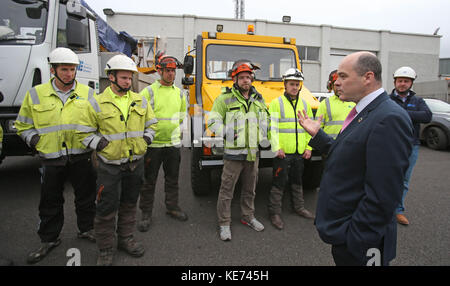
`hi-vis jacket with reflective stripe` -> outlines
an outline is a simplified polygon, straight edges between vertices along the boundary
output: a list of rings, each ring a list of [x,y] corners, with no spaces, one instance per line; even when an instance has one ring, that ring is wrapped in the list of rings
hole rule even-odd
[[[308,144],[311,137],[301,126],[298,122],[298,118],[297,114],[299,110],[306,110],[309,117],[313,118],[311,106],[304,100],[297,98],[296,100],[290,101],[285,94],[271,101],[269,108],[270,116],[270,139],[272,151],[276,152],[281,149],[287,154],[304,154],[305,149],[312,150],[312,149]]]
[[[150,147],[164,147],[178,145],[180,144],[180,139],[181,135],[180,126],[187,112],[186,105],[186,97],[179,88],[173,85],[171,86],[163,86],[159,81],[155,81],[154,83],[141,91],[140,94],[144,96],[149,101],[157,120],[156,135]]]
[[[94,90],[76,81],[76,87],[64,105],[51,84],[52,78],[49,82],[36,86],[27,92],[15,122],[15,126],[19,134],[29,146],[32,137],[37,134],[41,137],[35,148],[43,159],[55,159],[65,156],[81,154],[91,151],[87,149],[82,145],[76,132],[79,131],[87,132],[95,130],[90,127],[82,125],[79,119],[86,115],[88,98],[93,98],[94,94]]]
[[[255,161],[261,140],[267,139],[268,119],[269,121],[267,107],[261,94],[253,87],[249,93],[250,95],[247,102],[239,91],[234,86],[231,88],[224,88],[221,95],[215,100],[211,111],[208,118],[208,127],[216,136],[223,137],[225,141],[224,148],[225,157],[236,156],[235,158],[242,157],[249,161]]]
[[[351,110],[356,104],[352,102],[345,102],[339,99],[339,97],[335,95],[327,98],[321,102],[318,109],[316,114],[316,118],[323,114],[323,119],[321,125],[321,127],[324,131],[326,133],[335,139],[339,133],[346,118]]]
[[[153,140],[155,134],[156,120],[152,109],[145,97],[136,93],[129,91],[128,114],[126,121],[120,109],[114,102],[113,98],[114,94],[109,86],[103,93],[89,99],[90,106],[88,109],[88,114],[81,120],[82,124],[91,127],[95,132],[85,133],[82,140],[83,145],[91,148],[95,150],[102,137],[108,140],[109,144],[97,154],[104,163],[118,165],[138,160],[143,157],[147,149],[147,144],[143,137],[146,136]]]

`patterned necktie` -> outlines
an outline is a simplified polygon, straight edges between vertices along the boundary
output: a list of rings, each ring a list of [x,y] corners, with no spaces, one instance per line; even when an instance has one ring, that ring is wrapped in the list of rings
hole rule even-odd
[[[354,119],[358,112],[357,113],[355,106],[350,112],[346,118],[343,124],[342,128],[340,132],[342,133],[344,129],[348,126],[353,119]]]

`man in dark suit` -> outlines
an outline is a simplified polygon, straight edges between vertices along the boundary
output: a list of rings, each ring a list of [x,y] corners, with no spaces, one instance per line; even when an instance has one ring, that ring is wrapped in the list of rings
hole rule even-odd
[[[407,113],[390,99],[382,87],[381,76],[381,65],[376,56],[368,52],[357,52],[344,58],[338,67],[338,78],[335,85],[343,100],[355,102],[356,106],[349,114],[338,137],[334,140],[320,129],[321,116],[316,122],[304,113],[299,115],[299,122],[312,137],[308,144],[328,156],[320,187],[315,223],[320,237],[325,242],[332,245],[332,254],[336,265],[387,265],[396,256],[396,245],[397,227],[394,214],[397,206],[401,201],[403,189],[403,181],[408,165],[408,160],[412,147],[413,126]]]

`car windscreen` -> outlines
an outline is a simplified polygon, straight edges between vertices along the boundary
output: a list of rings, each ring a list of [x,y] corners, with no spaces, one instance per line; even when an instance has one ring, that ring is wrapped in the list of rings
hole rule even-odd
[[[261,68],[255,71],[255,79],[265,81],[282,81],[282,74],[288,69],[292,67],[297,68],[295,53],[293,50],[284,48],[259,47],[251,46],[223,45],[211,44],[206,47],[206,68],[205,70],[207,78],[211,79],[228,80],[232,80],[228,76],[228,72],[232,67],[233,63],[237,60],[242,59],[250,60],[254,64]]]
[[[450,113],[450,104],[447,103],[443,101],[437,100],[429,100],[425,99],[427,105],[434,114],[434,112],[441,113]]]
[[[45,37],[45,30],[48,12],[48,1],[40,0],[2,0],[0,3],[0,45],[20,45],[39,44],[43,42]]]

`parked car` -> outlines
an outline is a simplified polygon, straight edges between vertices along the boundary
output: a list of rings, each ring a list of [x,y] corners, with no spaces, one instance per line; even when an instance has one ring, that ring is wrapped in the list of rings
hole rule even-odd
[[[420,138],[429,148],[437,150],[445,149],[450,146],[450,104],[440,100],[434,99],[424,99],[426,103],[432,112],[433,116],[431,122],[426,124],[421,124],[420,134]]]

